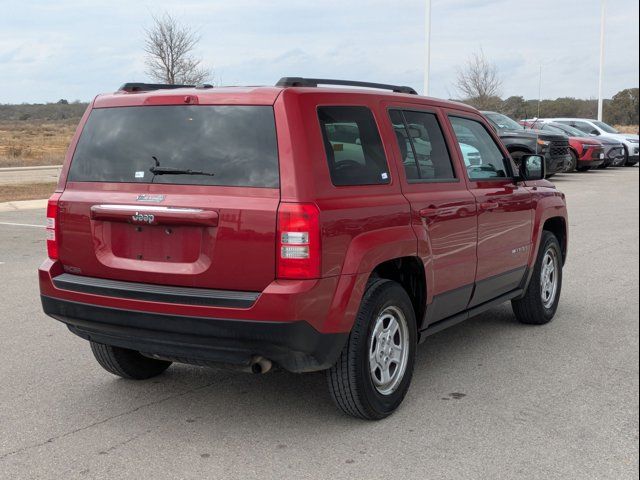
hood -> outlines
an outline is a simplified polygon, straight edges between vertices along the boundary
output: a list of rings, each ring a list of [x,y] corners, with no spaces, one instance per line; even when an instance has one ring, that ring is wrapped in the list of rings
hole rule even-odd
[[[605,139],[611,140],[615,142],[621,142],[634,140],[637,142],[639,137],[637,136],[639,135],[627,134],[611,134],[607,133],[606,135],[601,135],[595,138],[601,139]]]
[[[500,129],[498,134],[502,137],[516,138],[539,139],[547,141],[567,141],[568,137],[563,135],[555,134],[535,129],[509,130]]]
[[[614,138],[614,136],[608,135],[605,136],[603,135],[599,136],[595,136],[585,137],[591,140],[596,140],[600,142],[605,145],[621,145],[621,139],[617,138]]]
[[[615,141],[611,140],[601,139],[600,137],[590,136],[585,135],[585,136],[576,137],[570,136],[570,140],[572,140],[586,143],[597,144],[619,144],[620,142]]]

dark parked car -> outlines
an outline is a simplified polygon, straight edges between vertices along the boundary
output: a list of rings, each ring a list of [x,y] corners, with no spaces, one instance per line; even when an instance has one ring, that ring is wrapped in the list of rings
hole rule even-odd
[[[564,170],[571,160],[568,136],[543,131],[527,129],[508,116],[495,112],[484,111],[483,113],[496,130],[514,161],[518,164],[524,155],[539,154],[545,157],[548,178],[549,177]]]
[[[337,406],[349,415],[376,420],[391,414],[402,402],[411,380],[418,343],[430,335],[509,300],[521,323],[544,324],[553,319],[559,302],[568,241],[565,196],[544,178],[545,162],[540,155],[522,156],[519,170],[484,117],[472,107],[418,96],[408,87],[285,77],[274,87],[213,88],[169,85],[125,84],[117,93],[97,96],[87,110],[70,145],[57,189],[47,205],[47,259],[38,270],[43,311],[89,342],[96,360],[109,373],[134,380],[159,375],[174,362],[233,366],[262,374],[275,365],[293,372],[326,371],[329,389]],[[378,88],[319,88],[318,83]]]

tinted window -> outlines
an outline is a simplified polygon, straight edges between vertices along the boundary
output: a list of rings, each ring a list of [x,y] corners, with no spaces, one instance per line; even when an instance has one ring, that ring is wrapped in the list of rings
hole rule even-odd
[[[150,107],[124,107],[93,110],[84,128],[73,157],[69,175],[69,181],[185,184],[262,187],[278,187],[279,179],[277,148],[273,109],[266,106],[154,106]],[[154,174],[149,170],[157,164],[152,157],[156,157],[161,168],[200,171],[215,175],[200,175]]]
[[[598,130],[593,127],[593,126],[586,122],[578,121],[557,121],[560,123],[566,124],[578,129],[585,133],[599,135]]]
[[[390,181],[386,159],[377,127],[371,112],[367,107],[319,107],[318,111],[331,179],[335,186],[356,185],[385,184]]]
[[[597,121],[593,121],[593,125],[594,124],[602,130],[607,133],[615,134],[619,134],[620,132],[614,128],[603,122]]]
[[[444,137],[436,116],[430,113],[392,110],[390,116],[396,135],[407,179],[411,181],[450,180],[455,179],[455,175]]]
[[[564,134],[571,136],[577,137],[584,136],[585,132],[582,131],[574,127],[572,127],[566,124],[559,123],[555,123],[549,124],[544,124],[559,130]]]
[[[479,180],[497,178],[504,178],[509,176],[505,160],[501,151],[485,128],[480,122],[460,117],[449,117],[459,143],[468,175],[471,180]]]
[[[507,130],[523,130],[522,126],[512,119],[505,115],[493,112],[489,112],[484,114],[497,128]]]

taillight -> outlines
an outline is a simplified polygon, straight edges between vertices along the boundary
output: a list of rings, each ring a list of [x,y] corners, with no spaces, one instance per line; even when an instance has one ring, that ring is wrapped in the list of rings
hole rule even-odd
[[[59,235],[58,212],[59,214],[58,202],[61,195],[60,193],[54,193],[50,198],[47,205],[46,224],[46,241],[48,257],[52,259],[58,259],[58,255],[59,249],[58,250]]]
[[[277,247],[277,277],[283,279],[304,279],[319,278],[321,262],[319,211],[315,204],[291,203],[281,203],[278,210]]]

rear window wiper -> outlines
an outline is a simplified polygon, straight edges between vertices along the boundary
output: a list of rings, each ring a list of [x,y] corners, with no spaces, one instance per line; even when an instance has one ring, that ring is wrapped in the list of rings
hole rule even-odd
[[[154,175],[197,175],[214,176],[215,173],[196,170],[187,169],[183,169],[168,167],[155,166],[148,169]]]

